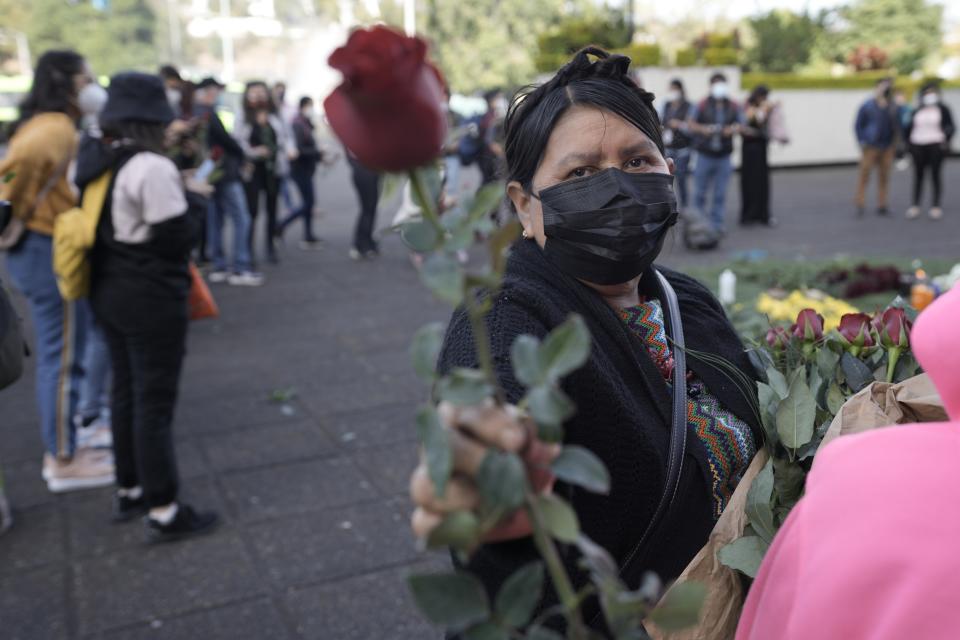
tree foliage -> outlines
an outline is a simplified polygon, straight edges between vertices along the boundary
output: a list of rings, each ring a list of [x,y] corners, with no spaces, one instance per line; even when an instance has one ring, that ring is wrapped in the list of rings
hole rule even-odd
[[[567,61],[573,53],[587,45],[595,45],[608,50],[622,48],[630,42],[632,35],[622,16],[612,14],[607,16],[592,16],[578,15],[567,19],[541,34],[537,39],[538,50],[535,60],[537,70],[545,73],[555,70]]]
[[[799,15],[784,11],[771,11],[748,20],[749,24],[754,34],[755,42],[748,52],[748,60],[751,66],[758,70],[770,72],[790,72],[809,61],[818,34],[822,28],[818,20],[805,13]]]

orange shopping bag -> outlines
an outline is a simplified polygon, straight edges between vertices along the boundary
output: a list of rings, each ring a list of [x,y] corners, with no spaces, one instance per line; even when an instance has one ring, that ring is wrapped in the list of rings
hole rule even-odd
[[[191,320],[195,320],[207,318],[215,318],[219,316],[219,310],[209,288],[195,264],[191,262],[189,266],[192,283],[188,301]]]

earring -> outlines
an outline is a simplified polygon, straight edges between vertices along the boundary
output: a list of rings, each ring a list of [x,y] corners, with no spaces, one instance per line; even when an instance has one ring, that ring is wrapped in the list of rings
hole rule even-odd
[[[530,237],[527,231],[527,230],[524,229],[522,232],[522,238],[527,239],[531,238]]]

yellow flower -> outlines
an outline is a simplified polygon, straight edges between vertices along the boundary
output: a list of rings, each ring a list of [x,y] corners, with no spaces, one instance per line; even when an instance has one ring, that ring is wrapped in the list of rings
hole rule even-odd
[[[817,290],[795,290],[783,297],[778,297],[766,292],[760,294],[757,300],[756,309],[770,318],[774,322],[794,322],[801,311],[806,308],[814,309],[823,316],[825,329],[829,330],[838,327],[841,316],[850,313],[857,313],[858,309],[844,301],[827,295]]]

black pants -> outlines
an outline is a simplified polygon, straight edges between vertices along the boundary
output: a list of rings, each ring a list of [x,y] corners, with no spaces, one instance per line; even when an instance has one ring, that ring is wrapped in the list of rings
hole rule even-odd
[[[185,352],[188,317],[186,301],[138,295],[132,286],[103,283],[96,286],[91,300],[97,319],[101,323],[109,350],[113,371],[112,408],[111,420],[117,484],[122,488],[142,487],[147,504],[151,507],[166,506],[177,499],[179,482],[172,431],[172,425],[180,375]]]
[[[302,206],[298,210],[290,212],[279,224],[278,231],[281,235],[288,225],[298,218],[303,218],[304,241],[311,241],[317,240],[312,228],[313,216],[313,210],[315,199],[314,180],[315,166],[304,167],[295,163],[291,168],[290,177],[296,185],[301,196]]]
[[[377,245],[373,237],[380,186],[380,174],[364,167],[357,162],[351,159],[352,175],[354,185],[360,201],[360,211],[355,230],[353,247],[361,253],[377,250]]]
[[[767,154],[768,144],[765,139],[750,139],[744,138],[742,146],[742,161],[740,174],[742,203],[741,216],[741,224],[768,224],[770,220],[770,185],[769,168]]]
[[[932,207],[940,207],[942,186],[942,163],[944,156],[944,151],[941,144],[931,144],[927,145],[911,145],[910,150],[913,160],[914,171],[913,194],[913,206],[920,206],[922,195],[924,178],[927,168],[930,172],[933,189]]]
[[[267,218],[265,240],[266,255],[271,259],[275,258],[275,254],[273,241],[277,226],[277,213],[279,189],[279,180],[272,170],[268,170],[266,164],[261,162],[255,162],[253,173],[249,181],[245,182],[245,191],[251,220],[248,243],[250,250],[251,260],[255,262],[254,240],[259,209],[260,194],[264,192],[266,200],[266,214]]]

